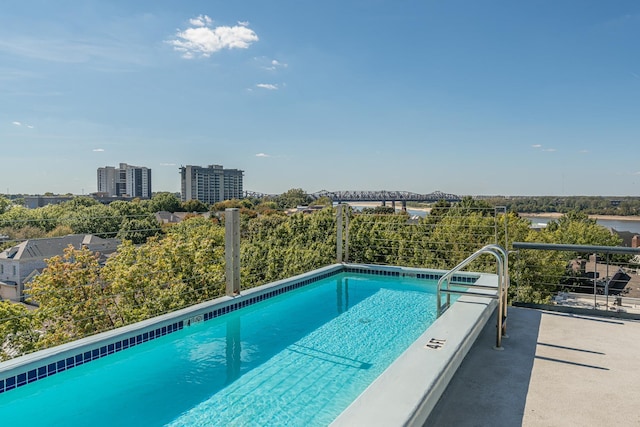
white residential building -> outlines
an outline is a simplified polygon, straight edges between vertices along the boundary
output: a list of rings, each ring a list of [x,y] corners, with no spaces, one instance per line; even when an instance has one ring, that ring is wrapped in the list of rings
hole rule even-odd
[[[103,256],[110,254],[116,251],[121,240],[115,239],[105,239],[90,235],[68,235],[68,236],[27,240],[0,252],[0,298],[15,301],[23,300],[24,284],[46,267],[46,259],[59,255],[63,255],[65,249],[70,245],[77,249],[84,247]]]
[[[145,167],[129,165],[121,162],[118,168],[108,166],[97,169],[97,189],[98,193],[103,193],[111,197],[122,196],[146,198],[151,198],[152,194],[151,185],[151,169]]]
[[[198,200],[204,203],[211,204],[227,200],[236,199],[240,199],[244,197],[243,188],[243,171],[236,169],[225,169],[220,165],[210,165],[206,167],[188,165],[180,168],[181,180],[181,201]]]

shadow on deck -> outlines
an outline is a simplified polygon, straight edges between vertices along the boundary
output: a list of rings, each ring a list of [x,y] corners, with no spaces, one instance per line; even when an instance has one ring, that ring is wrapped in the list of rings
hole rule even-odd
[[[509,307],[508,332],[510,338],[503,340],[504,351],[494,351],[495,333],[495,321],[490,320],[467,355],[424,426],[567,426],[640,425],[640,413],[637,409],[637,402],[640,397],[640,321],[552,312],[525,308]]]

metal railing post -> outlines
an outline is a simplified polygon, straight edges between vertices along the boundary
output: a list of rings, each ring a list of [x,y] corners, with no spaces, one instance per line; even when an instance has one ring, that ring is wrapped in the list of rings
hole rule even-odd
[[[240,294],[240,231],[239,208],[227,208],[225,211],[225,261],[226,293],[227,296],[235,296]]]
[[[343,263],[343,214],[344,208],[342,204],[338,204],[336,208],[336,224],[337,228],[336,243],[336,263]]]
[[[349,261],[349,232],[350,218],[350,214],[351,210],[346,207],[345,208],[345,240],[344,261],[348,263]],[[347,206],[349,205],[344,205]]]
[[[597,253],[593,253],[594,259],[594,271],[593,286],[594,306],[594,310],[598,309],[597,308],[597,280],[598,276],[597,269]]]
[[[605,310],[609,311],[609,255],[611,254],[606,254],[606,272],[604,290],[606,298],[606,303]]]

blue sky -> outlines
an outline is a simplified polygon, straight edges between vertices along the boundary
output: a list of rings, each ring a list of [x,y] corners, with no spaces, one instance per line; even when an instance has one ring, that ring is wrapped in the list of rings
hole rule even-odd
[[[0,15],[0,192],[39,194],[46,192],[84,194],[96,191],[96,168],[122,162],[152,168],[153,191],[179,191],[178,166],[218,164],[245,171],[245,189],[274,194],[298,187],[310,192],[325,190],[397,190],[427,193],[437,190],[456,194],[551,195],[640,195],[640,5],[639,1],[545,0],[515,1],[465,0],[383,0],[93,1],[5,0]]]

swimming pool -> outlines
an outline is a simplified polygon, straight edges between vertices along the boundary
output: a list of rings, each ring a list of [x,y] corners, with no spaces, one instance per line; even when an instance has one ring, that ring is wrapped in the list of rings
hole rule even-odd
[[[435,319],[435,281],[439,273],[390,267],[350,266],[336,265],[288,280],[243,292],[241,297],[225,298],[115,331],[50,350],[0,364],[0,391],[0,420],[26,425],[106,425],[328,425],[362,395],[412,343],[422,336]],[[478,281],[478,275],[461,275],[458,282]],[[42,418],[25,417],[35,408]]]

